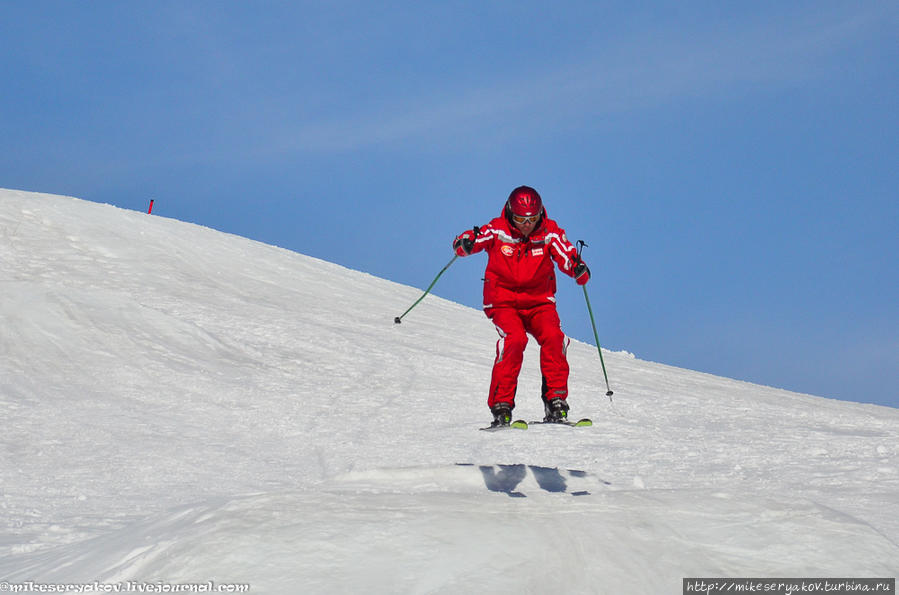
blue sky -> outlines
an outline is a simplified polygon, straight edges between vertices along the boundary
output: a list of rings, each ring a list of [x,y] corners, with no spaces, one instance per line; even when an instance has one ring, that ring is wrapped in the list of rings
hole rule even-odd
[[[807,393],[899,407],[899,67],[899,6],[894,2],[595,2],[37,2],[0,2],[0,135],[0,187],[59,193],[141,210],[155,198],[155,212],[271,243],[423,289],[450,258],[453,235],[497,216],[510,189],[525,183],[540,190],[550,215],[575,239],[583,239],[594,278],[588,286],[603,346],[645,359]],[[478,308],[483,256],[457,261],[434,289],[441,296]],[[573,282],[562,282],[559,297],[563,327],[570,336],[593,342],[583,296]],[[452,346],[493,356],[493,345]],[[399,300],[388,320],[410,305]]]

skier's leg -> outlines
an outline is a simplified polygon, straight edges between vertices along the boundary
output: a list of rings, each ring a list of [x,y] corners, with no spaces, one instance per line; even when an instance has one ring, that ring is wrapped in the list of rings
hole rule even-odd
[[[563,333],[557,311],[554,305],[549,305],[533,310],[527,318],[526,323],[527,332],[531,333],[540,345],[540,365],[544,384],[542,397],[546,400],[557,398],[567,399],[568,389],[569,365],[567,361],[567,348],[570,340]]]
[[[500,337],[496,345],[496,357],[493,368],[488,403],[490,408],[499,403],[505,403],[513,408],[519,372],[523,361],[523,353],[528,340],[522,320],[517,311],[512,308],[493,308],[488,313],[494,324]]]

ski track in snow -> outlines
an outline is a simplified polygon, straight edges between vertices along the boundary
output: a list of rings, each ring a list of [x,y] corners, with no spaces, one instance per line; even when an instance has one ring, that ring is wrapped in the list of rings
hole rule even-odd
[[[62,581],[168,580],[251,583],[254,592],[463,592],[477,590],[528,592],[645,593],[676,592],[685,576],[897,576],[899,563],[899,410],[802,395],[643,361],[623,352],[604,354],[616,397],[609,404],[595,347],[574,341],[570,348],[572,417],[591,416],[594,428],[533,427],[525,432],[477,432],[489,419],[485,398],[496,335],[483,313],[430,295],[397,326],[393,321],[422,291],[291,252],[190,224],[63,197],[0,189],[0,449],[0,579]],[[542,416],[536,343],[529,342],[514,416],[534,420]]]

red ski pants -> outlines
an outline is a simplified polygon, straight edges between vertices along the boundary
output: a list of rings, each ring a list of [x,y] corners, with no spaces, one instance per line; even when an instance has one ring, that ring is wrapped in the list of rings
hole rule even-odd
[[[535,338],[540,346],[540,367],[545,381],[547,398],[561,397],[566,400],[569,369],[566,354],[569,341],[562,331],[560,321],[555,304],[546,304],[531,309],[492,308],[487,311],[500,336],[496,348],[496,359],[493,367],[488,404],[491,408],[498,403],[507,403],[514,407],[518,378],[529,333]]]

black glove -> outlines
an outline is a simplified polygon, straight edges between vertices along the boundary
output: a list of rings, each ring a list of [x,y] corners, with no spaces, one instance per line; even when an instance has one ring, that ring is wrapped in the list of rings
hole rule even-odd
[[[590,271],[586,264],[581,262],[575,266],[574,271],[574,277],[578,285],[585,285],[590,278]]]
[[[463,236],[459,236],[454,242],[453,247],[456,253],[461,256],[465,256],[470,255],[473,249],[474,245],[474,241],[469,237]]]

